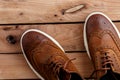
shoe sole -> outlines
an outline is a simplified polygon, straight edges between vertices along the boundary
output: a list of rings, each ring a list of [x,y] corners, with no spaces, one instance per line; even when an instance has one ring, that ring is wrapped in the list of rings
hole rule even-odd
[[[65,54],[65,51],[64,50],[57,41],[47,34],[39,30],[35,29],[30,29],[26,31],[25,31],[21,37],[20,44],[23,54],[28,64],[33,71],[41,80],[45,80],[32,66],[27,58],[23,49],[22,40],[25,34],[32,31],[37,32],[45,36],[55,43]]]
[[[88,55],[91,60],[91,58],[90,53],[88,47],[87,39],[86,32],[86,26],[88,19],[92,16],[96,14],[98,14],[102,15],[109,20],[109,21],[113,26],[113,27],[117,33],[119,38],[120,38],[119,30],[117,28],[113,23],[109,17],[104,14],[100,12],[94,12],[89,15],[87,17],[85,21],[83,34],[84,38],[84,44]]]

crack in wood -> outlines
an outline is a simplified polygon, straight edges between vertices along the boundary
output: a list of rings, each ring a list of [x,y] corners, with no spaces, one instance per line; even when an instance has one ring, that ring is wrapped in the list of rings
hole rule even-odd
[[[85,4],[82,4],[78,5],[74,7],[70,8],[66,10],[64,10],[64,14],[67,13],[73,13],[82,9],[85,7]]]
[[[8,27],[5,26],[3,29],[5,31],[14,30],[19,28],[19,26],[17,24],[16,26]]]

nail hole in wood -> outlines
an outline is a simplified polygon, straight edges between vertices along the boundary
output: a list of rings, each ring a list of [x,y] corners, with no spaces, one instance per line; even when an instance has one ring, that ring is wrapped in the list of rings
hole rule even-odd
[[[19,15],[23,15],[23,12],[22,12],[20,13],[19,14]]]
[[[61,22],[63,19],[60,19]]]
[[[17,29],[19,26],[20,25],[16,25],[15,28]]]
[[[56,14],[53,16],[57,17],[59,15]]]

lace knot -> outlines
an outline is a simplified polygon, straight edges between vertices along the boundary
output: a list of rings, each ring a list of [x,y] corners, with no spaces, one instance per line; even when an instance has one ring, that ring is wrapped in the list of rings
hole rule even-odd
[[[59,75],[60,70],[61,68],[66,69],[66,68],[70,61],[71,62],[73,60],[77,59],[75,58],[69,60],[64,63],[64,59],[62,62],[61,60],[59,61],[55,60],[57,61],[51,61],[49,65],[48,65],[53,71],[53,73]]]

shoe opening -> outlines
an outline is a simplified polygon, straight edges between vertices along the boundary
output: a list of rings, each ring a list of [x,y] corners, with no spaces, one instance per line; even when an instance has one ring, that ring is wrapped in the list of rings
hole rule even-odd
[[[71,73],[71,79],[69,80],[82,80],[82,78],[80,77],[81,76],[75,73]]]
[[[62,69],[60,69],[59,76],[58,74],[59,80],[83,80],[79,74],[75,73],[69,73]]]
[[[101,80],[120,80],[120,74],[116,73],[112,71],[107,71],[107,72],[104,76],[99,79]]]

